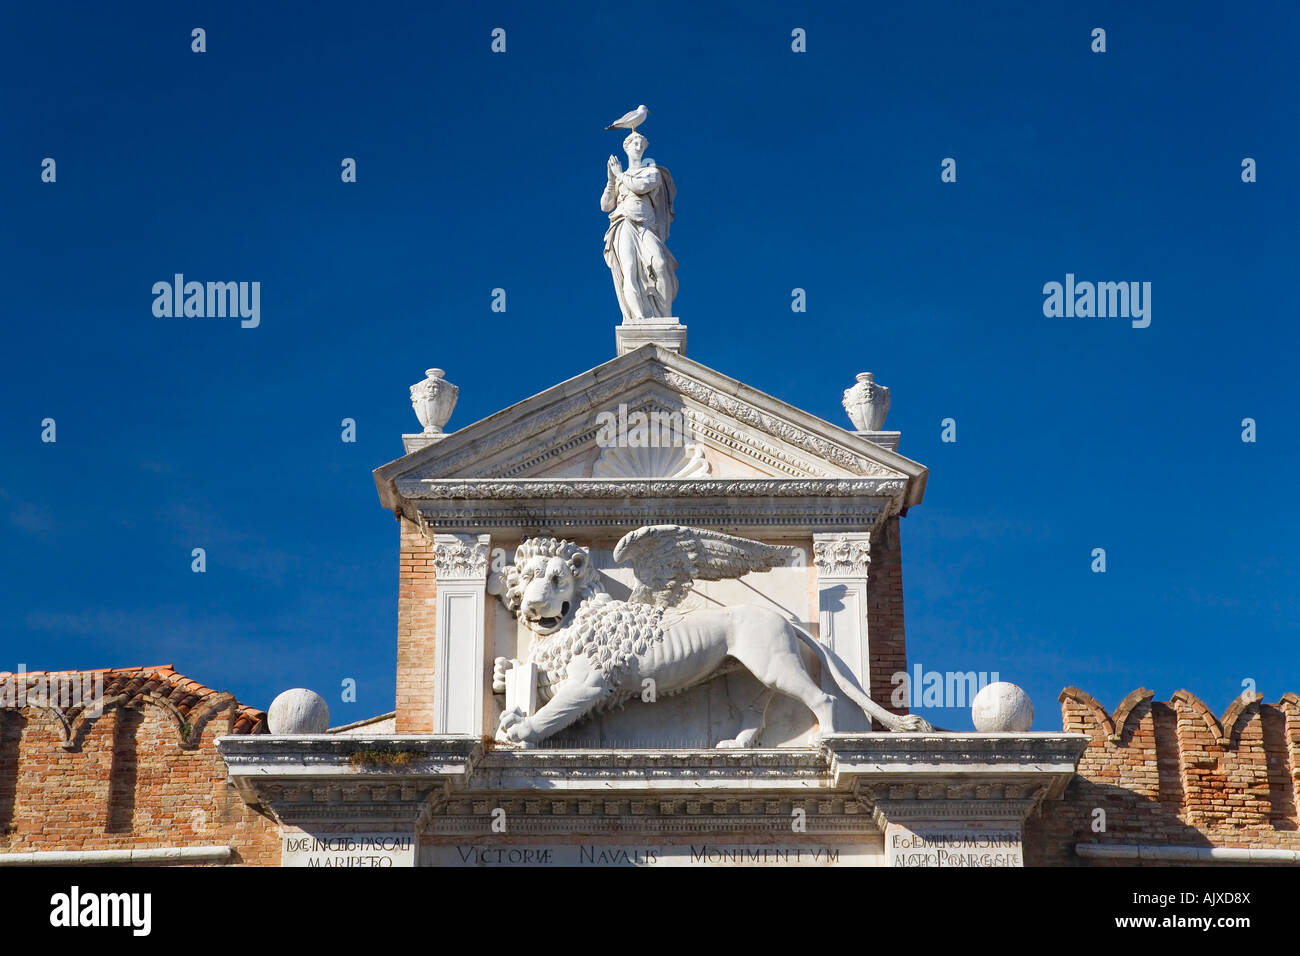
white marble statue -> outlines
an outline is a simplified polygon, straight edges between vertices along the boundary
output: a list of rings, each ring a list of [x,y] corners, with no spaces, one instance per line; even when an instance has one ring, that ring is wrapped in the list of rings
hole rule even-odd
[[[601,209],[609,214],[610,224],[604,238],[604,258],[610,269],[624,321],[629,323],[643,319],[669,317],[677,291],[676,260],[666,246],[673,215],[675,186],[667,168],[655,165],[643,165],[641,160],[649,141],[641,134],[633,131],[622,143],[628,157],[628,167],[625,172],[617,158],[611,154],[607,164],[607,183],[601,199]]]
[[[790,550],[720,533],[673,525],[643,527],[621,538],[614,551],[615,560],[630,562],[638,583],[628,601],[615,600],[606,592],[586,550],[570,542],[544,537],[527,540],[517,548],[513,562],[491,578],[488,587],[534,634],[526,664],[536,667],[538,711],[530,714],[511,706],[501,715],[497,737],[504,742],[534,745],[585,717],[642,697],[646,678],[654,682],[656,697],[679,693],[741,666],[770,690],[801,700],[816,716],[822,734],[834,733],[832,714],[835,701],[809,674],[800,655],[800,643],[810,647],[841,690],[868,714],[893,731],[928,731],[934,729],[920,717],[894,715],[868,698],[825,646],[772,609],[753,605],[691,609],[677,607],[695,580],[721,580],[770,569],[788,559]],[[736,738],[719,743],[720,747],[755,747],[764,726],[764,708],[747,710]],[[504,693],[518,661],[496,658],[493,679],[494,693]]]

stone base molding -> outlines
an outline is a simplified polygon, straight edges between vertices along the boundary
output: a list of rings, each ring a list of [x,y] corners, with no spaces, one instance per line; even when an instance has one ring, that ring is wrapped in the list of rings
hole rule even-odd
[[[475,865],[1021,865],[1020,823],[1041,801],[1058,798],[1087,740],[1072,734],[876,734],[829,734],[818,747],[738,750],[578,750],[490,746],[470,735],[223,737],[217,743],[242,798],[271,814],[282,827],[287,865],[338,866]]]

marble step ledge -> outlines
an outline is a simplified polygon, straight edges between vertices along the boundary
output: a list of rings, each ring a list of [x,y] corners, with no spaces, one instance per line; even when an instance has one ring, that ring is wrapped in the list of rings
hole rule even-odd
[[[1073,775],[1089,740],[1088,735],[1060,733],[942,733],[912,734],[834,734],[823,737],[820,744],[828,757],[836,787],[906,788],[924,793],[960,786],[966,789],[983,787],[989,793],[1041,789],[1048,798],[1058,798]]]
[[[234,736],[218,738],[217,747],[232,780],[250,802],[270,784],[336,787],[352,784],[434,780],[451,788],[479,791],[580,790],[862,790],[865,786],[884,794],[953,793],[955,787],[994,799],[1032,792],[1058,797],[1073,774],[1088,741],[1087,735],[1039,733],[1012,734],[946,733],[918,734],[864,733],[827,735],[816,747],[740,750],[711,749],[689,750],[512,748],[467,735],[297,736]]]
[[[232,782],[249,803],[263,803],[261,792],[274,785],[303,785],[334,786],[363,782],[443,781],[450,786],[464,785],[475,762],[483,755],[483,740],[469,735],[354,735],[318,734],[314,735],[280,735],[226,736],[217,738],[216,746]]]

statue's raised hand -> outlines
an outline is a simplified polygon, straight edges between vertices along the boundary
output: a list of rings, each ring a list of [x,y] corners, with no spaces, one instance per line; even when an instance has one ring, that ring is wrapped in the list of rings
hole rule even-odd
[[[614,155],[610,155],[607,165],[607,171],[610,181],[614,181],[622,172],[622,167],[620,162]]]

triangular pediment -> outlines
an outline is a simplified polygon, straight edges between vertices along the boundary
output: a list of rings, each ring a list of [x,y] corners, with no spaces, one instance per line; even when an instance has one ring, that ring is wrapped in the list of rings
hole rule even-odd
[[[405,489],[423,482],[648,480],[749,479],[806,480],[879,479],[906,486],[905,504],[918,502],[927,471],[923,466],[861,436],[830,423],[669,350],[649,344],[563,382],[377,469],[375,477],[386,506],[394,507]]]

